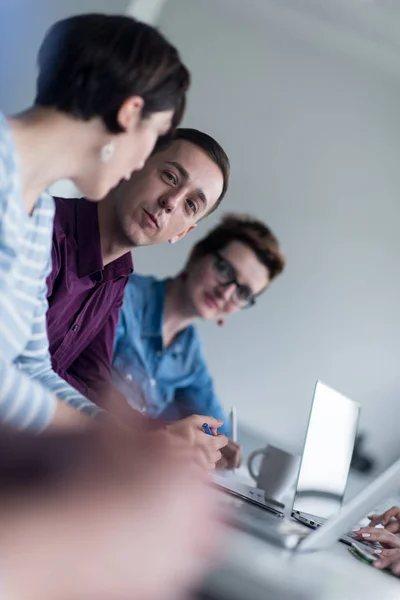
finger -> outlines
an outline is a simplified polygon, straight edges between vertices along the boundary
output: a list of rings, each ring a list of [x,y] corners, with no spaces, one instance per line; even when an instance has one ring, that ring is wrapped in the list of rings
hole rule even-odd
[[[394,506],[388,510],[383,513],[382,518],[382,522],[383,524],[387,524],[391,519],[399,519],[400,517],[400,507],[396,506]]]
[[[227,437],[226,436],[222,434],[219,434],[213,438],[213,443],[215,448],[219,449],[223,448],[227,446],[229,441]]]
[[[373,564],[374,567],[381,570],[382,569],[388,568],[391,563],[391,558],[389,557],[385,558],[384,556],[384,558],[380,558],[374,561]]]
[[[239,447],[235,455],[235,463],[234,468],[238,468],[241,466],[242,460],[242,452],[241,447]]]
[[[221,449],[223,456],[228,460],[228,465],[226,468],[230,469],[234,469],[239,467],[241,463],[242,459],[242,450],[240,445],[230,439],[229,439],[227,445]]]
[[[379,555],[383,557],[392,556],[396,556],[396,555],[400,558],[400,549],[398,548],[382,549],[376,548],[378,549],[374,549],[374,553]]]
[[[358,531],[354,532],[357,537],[364,540],[368,541],[379,542],[394,548],[400,548],[400,538],[385,529],[367,528],[363,528]]]
[[[400,559],[399,555],[395,556],[391,556],[377,559],[373,564],[376,568],[381,569],[385,569],[390,568],[396,575],[400,574]]]
[[[221,459],[217,462],[216,467],[216,469],[221,470],[232,468],[230,466],[230,462],[225,456],[221,456]]]
[[[219,451],[217,451],[214,455],[214,465],[215,465],[220,461],[222,457],[222,453]]]
[[[396,575],[399,576],[400,574],[400,561],[398,558],[397,561],[393,563],[392,562],[391,568],[392,572]]]
[[[370,526],[375,527],[379,525],[383,525],[387,530],[393,533],[397,533],[400,529],[400,522],[396,519],[389,519],[389,521],[386,520],[383,514],[381,515],[371,515],[367,518],[370,520]]]
[[[207,422],[207,423],[215,436],[216,433],[218,428],[219,428],[223,425],[223,421],[215,418],[211,416],[199,416],[199,419],[202,420],[202,423]]]

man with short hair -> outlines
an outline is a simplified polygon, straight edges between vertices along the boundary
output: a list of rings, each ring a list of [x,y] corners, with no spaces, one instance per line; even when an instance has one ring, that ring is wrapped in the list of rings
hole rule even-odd
[[[54,370],[77,390],[97,404],[107,407],[107,397],[118,395],[111,385],[111,370],[115,332],[126,283],[133,268],[131,252],[135,247],[166,242],[173,243],[181,239],[195,227],[198,221],[208,215],[218,206],[226,192],[229,179],[229,160],[220,145],[208,135],[193,129],[178,129],[173,139],[161,140],[143,169],[111,191],[101,203],[94,204],[84,200],[56,199],[56,213],[52,252],[52,271],[48,279],[48,303],[47,321],[50,350]],[[172,426],[180,429],[184,436],[193,434],[182,430],[186,427],[200,431],[205,417],[196,417]],[[122,398],[119,404],[122,412],[118,415],[132,420],[134,412]],[[211,428],[215,429],[222,423],[207,416]],[[207,437],[201,432],[201,444]],[[222,435],[219,444],[226,439]]]

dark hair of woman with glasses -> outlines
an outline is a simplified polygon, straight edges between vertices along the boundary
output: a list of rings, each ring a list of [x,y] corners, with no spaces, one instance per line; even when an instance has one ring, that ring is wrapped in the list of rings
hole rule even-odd
[[[255,305],[259,296],[284,269],[285,260],[276,237],[265,224],[248,216],[231,214],[224,217],[221,222],[194,246],[182,272],[175,277],[162,280],[134,274],[128,283],[117,329],[113,363],[114,381],[133,407],[151,416],[168,421],[181,419],[192,414],[210,415],[225,422],[219,431],[230,437],[230,426],[216,393],[206,362],[199,333],[195,325],[197,319],[215,320],[221,327],[226,317]],[[229,467],[237,466],[239,450],[236,444],[231,442],[222,452]]]

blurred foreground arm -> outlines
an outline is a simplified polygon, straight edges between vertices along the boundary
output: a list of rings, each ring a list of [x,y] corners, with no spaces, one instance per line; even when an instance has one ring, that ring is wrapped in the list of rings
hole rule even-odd
[[[11,600],[100,600],[104,599],[127,600],[177,599],[198,581],[215,549],[221,515],[203,469],[198,464],[191,448],[164,432],[134,436],[118,431],[98,431],[82,434],[44,435],[40,438],[1,432],[0,438],[0,557],[5,597]]]

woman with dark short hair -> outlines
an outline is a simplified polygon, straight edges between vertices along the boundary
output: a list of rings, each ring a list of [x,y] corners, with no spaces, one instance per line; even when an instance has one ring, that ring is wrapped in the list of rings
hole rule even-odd
[[[88,199],[100,200],[123,179],[142,167],[159,137],[172,131],[182,118],[189,81],[189,74],[176,49],[155,29],[130,17],[98,14],[82,14],[57,22],[48,32],[39,51],[37,89],[34,105],[20,114],[7,118],[0,113],[0,422],[16,428],[40,431],[51,423],[76,424],[82,421],[81,412],[95,413],[98,409],[82,396],[77,400],[75,391],[53,372],[49,358],[45,316],[47,308],[46,279],[49,272],[54,209],[54,201],[44,190],[61,178],[70,178]],[[37,381],[31,381],[23,374],[28,362],[38,374]]]

